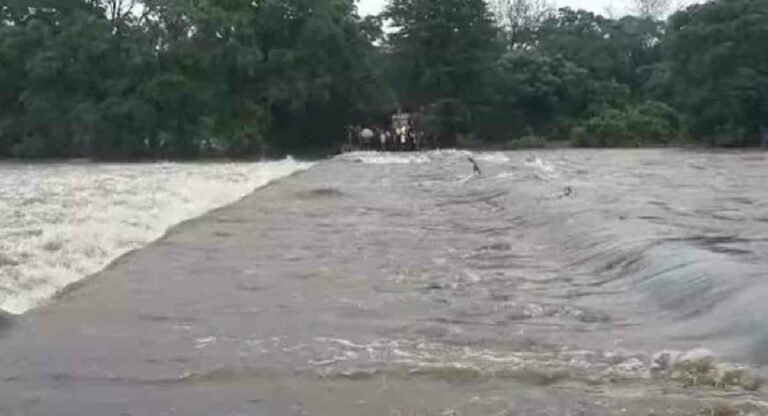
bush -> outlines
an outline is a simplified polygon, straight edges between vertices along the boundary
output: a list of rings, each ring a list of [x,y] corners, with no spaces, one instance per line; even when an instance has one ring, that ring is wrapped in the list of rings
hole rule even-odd
[[[630,146],[637,147],[652,144],[667,144],[677,139],[680,133],[680,125],[678,116],[673,109],[662,103],[649,101],[623,109],[606,108],[576,127],[572,132],[571,140],[573,145],[584,147],[623,147]]]
[[[715,129],[715,132],[707,137],[708,140],[711,145],[719,147],[741,147],[756,143],[760,140],[757,138],[751,138],[745,127],[730,125],[725,126],[721,126]]]
[[[485,147],[486,143],[474,134],[457,134],[457,141],[456,145],[460,148],[480,148]]]
[[[518,139],[512,140],[507,143],[507,147],[511,149],[520,149],[541,148],[546,147],[546,139],[543,137],[532,135],[527,135]]]

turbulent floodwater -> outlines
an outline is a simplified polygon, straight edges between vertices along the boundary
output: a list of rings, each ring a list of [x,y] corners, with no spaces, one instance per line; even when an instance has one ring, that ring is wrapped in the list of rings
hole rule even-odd
[[[418,276],[436,293],[452,288],[462,293],[455,319],[481,325],[517,327],[521,331],[541,332],[557,345],[579,344],[587,348],[612,343],[619,347],[676,348],[707,347],[729,358],[757,366],[768,365],[768,219],[768,160],[763,153],[743,152],[721,153],[669,150],[631,151],[568,151],[471,154],[453,151],[411,155],[353,154],[342,159],[367,164],[414,164],[435,166],[436,171],[412,177],[413,186],[435,196],[434,230],[482,234],[488,242],[469,252],[454,253],[462,265],[451,275]],[[441,176],[439,170],[463,164],[468,155],[478,161],[484,172],[482,176],[461,175]],[[438,211],[462,210],[460,218],[441,219]]]
[[[85,163],[24,164],[11,163],[0,164],[0,308],[11,313],[22,313],[46,300],[66,286],[102,269],[117,257],[158,238],[171,226],[236,200],[272,180],[306,168],[308,164],[288,159],[283,161],[254,163],[199,163],[107,164]]]
[[[768,173],[766,153],[677,150],[570,150],[495,153],[452,151],[392,154],[355,152],[331,159],[176,229],[147,249],[137,251],[70,294],[5,325],[10,329],[0,337],[0,414],[157,415],[547,415],[551,416],[650,415],[768,415],[768,396],[759,381],[768,363]],[[483,174],[473,176],[469,156],[478,162]],[[107,211],[113,201],[92,212]]]

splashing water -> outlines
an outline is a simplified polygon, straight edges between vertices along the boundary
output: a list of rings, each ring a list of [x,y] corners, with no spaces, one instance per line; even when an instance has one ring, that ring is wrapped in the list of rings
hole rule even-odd
[[[412,153],[386,153],[371,151],[359,151],[345,154],[338,157],[339,160],[349,161],[368,164],[420,164],[429,163],[430,159],[426,154]]]
[[[122,404],[134,414],[162,414],[172,405],[179,414],[238,414],[545,415],[768,414],[768,397],[763,383],[767,365],[768,227],[765,158],[762,153],[676,150],[546,150],[488,153],[448,150],[411,154],[350,153],[320,164],[312,170],[209,215],[99,275],[101,281],[37,314],[11,324],[0,345],[0,403],[18,413],[59,415],[62,408],[83,410],[76,414],[105,414],[103,404]],[[180,189],[164,176],[185,180],[186,166],[165,166],[171,172],[147,174],[164,166],[137,169],[149,178],[127,201],[147,201],[154,191],[183,208],[187,193],[167,195],[186,188],[213,198],[200,170]],[[49,169],[48,176],[64,178],[63,172],[80,169],[85,186],[66,181],[64,193],[93,188],[98,174],[74,165]],[[80,207],[68,208],[57,224],[55,215],[64,203],[44,208],[46,230],[76,225]],[[130,236],[125,220],[149,215],[149,208],[134,207],[119,217],[120,237]],[[36,194],[59,200],[38,190],[13,206],[34,208]],[[127,205],[116,196],[87,214]],[[237,169],[211,167],[226,178],[237,177]],[[37,258],[60,255],[53,242]],[[482,168],[476,175],[470,157]],[[124,178],[107,186],[132,183]]]
[[[22,313],[40,304],[68,285],[102,269],[120,255],[140,247],[162,236],[169,227],[236,200],[273,180],[310,167],[309,163],[299,162],[289,158],[281,161],[254,163],[195,163],[111,164],[77,163],[45,164],[0,164],[0,284],[0,308],[14,314]]]

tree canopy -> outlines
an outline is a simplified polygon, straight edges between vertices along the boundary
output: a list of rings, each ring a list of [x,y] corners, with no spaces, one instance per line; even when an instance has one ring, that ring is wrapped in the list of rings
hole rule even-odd
[[[768,44],[763,40],[768,38],[768,2],[756,0],[721,0],[690,7],[686,11],[675,14],[670,20],[665,44],[667,61],[671,68],[671,81],[676,92],[674,103],[690,117],[691,130],[696,136],[721,144],[754,144],[758,142],[761,131],[768,127]]]
[[[354,0],[7,0],[0,5],[0,156],[29,157],[160,158],[221,155],[240,157],[302,151],[329,151],[344,139],[345,127],[352,124],[385,124],[389,113],[399,108],[419,114],[423,129],[434,131],[448,146],[460,139],[502,142],[533,136],[591,146],[641,145],[686,139],[721,145],[753,145],[768,137],[768,51],[768,4],[763,0],[715,0],[683,9],[662,21],[670,2],[657,0],[637,0],[636,15],[614,18],[571,8],[555,9],[543,0],[391,0],[382,16],[359,17]]]
[[[208,153],[246,155],[260,152],[266,145],[275,148],[327,146],[364,108],[372,86],[367,56],[372,46],[366,39],[351,0],[282,0],[240,1],[146,0],[138,2],[68,0],[45,8],[31,7],[32,2],[22,0],[3,6],[0,33],[0,99],[0,152],[20,156],[187,157]]]

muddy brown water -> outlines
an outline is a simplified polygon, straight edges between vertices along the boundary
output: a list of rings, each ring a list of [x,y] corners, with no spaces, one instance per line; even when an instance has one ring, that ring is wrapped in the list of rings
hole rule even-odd
[[[766,393],[734,383],[709,383],[705,372],[684,378],[653,370],[658,352],[708,348],[722,365],[741,366],[758,375],[768,361],[768,256],[768,162],[762,153],[671,150],[561,150],[505,153],[469,153],[453,151],[391,155],[356,153],[330,160],[260,190],[237,203],[176,227],[160,240],[125,257],[52,302],[19,318],[2,318],[0,346],[0,415],[634,415],[767,414]],[[470,155],[478,162],[484,174],[471,176]]]

